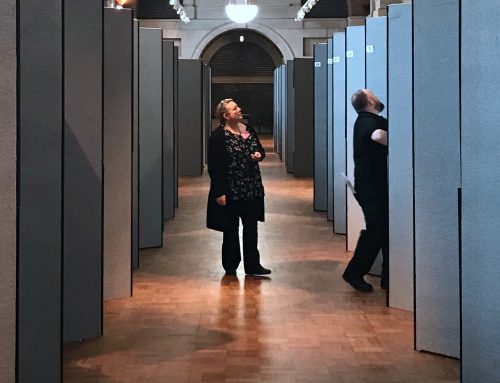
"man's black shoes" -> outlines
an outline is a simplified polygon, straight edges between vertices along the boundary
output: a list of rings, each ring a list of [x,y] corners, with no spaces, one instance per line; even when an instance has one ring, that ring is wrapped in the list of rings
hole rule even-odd
[[[226,273],[224,273],[228,276],[235,276],[236,274],[236,270],[226,270]]]
[[[271,270],[263,267],[261,267],[256,270],[252,270],[246,271],[244,272],[248,275],[267,275],[271,274]]]
[[[348,284],[356,290],[358,291],[365,292],[372,292],[373,290],[373,286],[365,281],[362,277],[354,277],[344,273],[342,277]]]

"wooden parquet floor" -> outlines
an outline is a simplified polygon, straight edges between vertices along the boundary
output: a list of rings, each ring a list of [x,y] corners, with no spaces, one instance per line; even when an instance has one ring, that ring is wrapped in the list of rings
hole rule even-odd
[[[164,248],[141,251],[141,267],[134,275],[134,297],[105,302],[104,337],[66,345],[64,360],[64,383],[127,383],[131,382],[170,383],[222,382],[229,383],[414,383],[459,382],[459,361],[413,351],[413,313],[385,308],[385,295],[375,278],[371,280],[376,288],[374,294],[357,293],[341,280],[341,274],[350,255],[345,252],[345,237],[333,235],[324,213],[312,212],[312,180],[297,179],[287,174],[283,164],[271,153],[262,165],[266,196],[266,222],[259,225],[259,240],[262,263],[274,271],[269,278],[245,277],[241,265],[236,277],[225,277],[220,262],[221,233],[205,229],[205,208],[209,180],[207,176],[180,179],[180,206],[175,219],[166,224]]]

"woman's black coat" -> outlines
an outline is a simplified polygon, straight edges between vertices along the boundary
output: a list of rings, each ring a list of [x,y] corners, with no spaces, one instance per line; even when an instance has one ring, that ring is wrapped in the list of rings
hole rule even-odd
[[[224,231],[228,228],[230,216],[229,214],[230,204],[228,178],[227,179],[229,157],[226,149],[224,128],[222,125],[212,132],[209,142],[208,155],[208,170],[211,180],[207,206],[207,227],[214,230],[220,231]],[[251,126],[247,126],[247,131],[256,137],[259,147],[259,151],[262,156],[261,161],[266,156],[265,152],[261,144],[255,131]],[[264,198],[260,198],[258,205],[258,220],[264,222]],[[227,206],[222,206],[217,203],[215,199],[223,195],[226,195]]]

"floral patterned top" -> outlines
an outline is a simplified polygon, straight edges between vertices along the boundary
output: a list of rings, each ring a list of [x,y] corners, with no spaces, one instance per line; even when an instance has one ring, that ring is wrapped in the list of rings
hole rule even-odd
[[[225,143],[229,159],[228,174],[228,182],[232,200],[253,200],[259,198],[264,197],[264,190],[258,161],[252,160],[251,155],[257,151],[259,147],[256,136],[252,134],[245,140],[242,136],[233,134],[225,129]]]

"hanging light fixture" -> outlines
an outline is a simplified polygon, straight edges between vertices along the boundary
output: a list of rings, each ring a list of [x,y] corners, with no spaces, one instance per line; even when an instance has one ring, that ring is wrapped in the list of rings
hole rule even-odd
[[[249,4],[249,0],[230,0],[228,5],[226,7],[226,13],[229,18],[233,21],[237,23],[247,23],[256,17],[258,10],[258,6]]]

